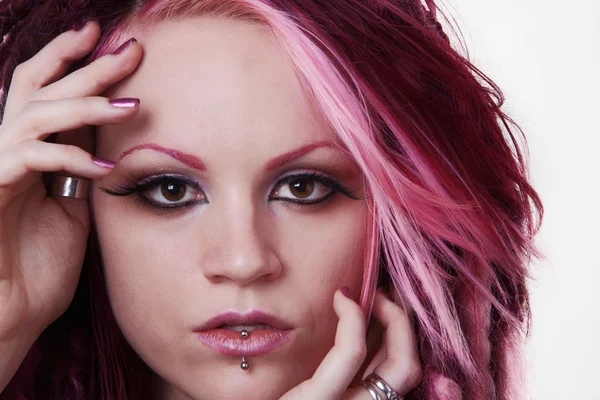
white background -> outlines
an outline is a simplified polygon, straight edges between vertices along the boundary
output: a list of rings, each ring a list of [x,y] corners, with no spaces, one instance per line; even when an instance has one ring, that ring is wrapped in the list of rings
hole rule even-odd
[[[500,86],[506,97],[504,109],[524,130],[529,143],[531,180],[543,199],[546,213],[537,243],[548,258],[532,265],[535,280],[530,283],[533,320],[532,332],[528,342],[529,378],[529,398],[535,400],[577,400],[600,399],[600,259],[599,250],[600,200],[600,131],[597,120],[600,108],[600,2],[596,0],[565,1],[549,0],[444,0],[442,8],[454,17],[465,38],[471,61]]]

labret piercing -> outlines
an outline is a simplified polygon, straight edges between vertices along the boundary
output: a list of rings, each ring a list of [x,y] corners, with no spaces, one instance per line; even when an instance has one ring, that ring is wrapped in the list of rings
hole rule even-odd
[[[241,366],[242,370],[246,370],[249,368],[249,364],[246,361],[245,357],[243,355],[242,357],[242,361]],[[247,339],[249,335],[249,332],[246,330],[242,330],[240,333],[242,338],[245,339]]]

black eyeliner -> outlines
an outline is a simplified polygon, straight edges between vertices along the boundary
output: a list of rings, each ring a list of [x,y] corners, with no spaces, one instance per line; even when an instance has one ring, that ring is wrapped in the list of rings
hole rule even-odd
[[[101,187],[100,189],[108,194],[116,196],[133,196],[136,203],[146,206],[154,210],[169,213],[175,212],[179,209],[185,208],[199,204],[205,204],[209,201],[190,201],[183,203],[175,203],[170,205],[160,204],[150,200],[143,193],[149,191],[154,188],[165,182],[176,182],[185,184],[190,186],[199,192],[203,193],[205,198],[207,198],[199,183],[183,175],[171,174],[156,174],[144,177],[138,177],[134,176],[130,177],[124,182],[109,188]],[[329,188],[330,192],[323,197],[317,200],[305,201],[295,199],[283,198],[273,198],[269,197],[269,201],[281,201],[293,204],[299,206],[307,206],[319,204],[325,201],[338,192],[354,200],[361,200],[366,197],[357,194],[357,192],[349,189],[335,179],[325,174],[314,171],[312,172],[300,172],[287,175],[279,179],[274,186],[271,192],[286,184],[295,180],[311,180],[319,182]]]
[[[100,189],[108,194],[116,196],[133,196],[136,203],[150,207],[151,209],[161,211],[167,213],[175,212],[180,209],[195,205],[208,203],[208,201],[190,201],[168,205],[157,203],[148,199],[143,193],[156,187],[165,182],[175,182],[187,184],[196,190],[206,195],[200,186],[197,182],[183,175],[171,174],[159,174],[142,177],[130,177],[123,183],[114,186],[110,188],[101,187]]]
[[[326,200],[337,192],[339,192],[354,200],[360,200],[364,198],[358,195],[356,191],[353,191],[347,188],[337,180],[322,173],[314,171],[312,172],[305,172],[293,173],[285,176],[278,180],[274,187],[274,189],[292,181],[304,179],[307,180],[316,180],[332,190],[322,198],[315,201],[300,201],[292,199],[282,198],[274,198],[269,200],[277,201],[281,201],[294,203],[302,205],[306,205],[317,204]]]

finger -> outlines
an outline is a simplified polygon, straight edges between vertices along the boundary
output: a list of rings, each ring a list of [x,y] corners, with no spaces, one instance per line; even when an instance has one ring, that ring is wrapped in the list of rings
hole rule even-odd
[[[20,143],[0,153],[0,187],[16,184],[27,177],[31,172],[49,172],[64,171],[74,175],[92,179],[97,179],[106,176],[112,170],[100,166],[94,163],[91,155],[77,146],[49,143],[33,139],[26,139]]]
[[[27,138],[34,138],[42,140],[54,132],[73,130],[88,125],[102,125],[112,123],[122,123],[134,116],[139,110],[139,99],[128,99],[116,106],[111,104],[107,98],[98,96],[43,101],[28,102],[17,118],[2,126],[4,131],[0,137],[3,143],[16,143]]]
[[[384,336],[385,330],[379,321],[373,316],[370,320],[367,329],[367,336],[366,340],[367,344],[367,356],[359,372],[353,381],[353,384],[357,384],[361,381],[361,377],[366,376],[366,372],[372,372],[375,367],[385,360],[385,351],[382,358],[382,350],[385,350],[383,345],[384,341]]]
[[[45,142],[63,144],[75,145],[81,148],[87,152],[93,155],[95,154],[95,126],[86,126],[79,129],[57,133],[49,136],[44,140]],[[54,173],[43,173],[42,178],[44,185],[47,191],[50,191],[54,180]]]
[[[385,330],[382,346],[365,372],[365,377],[373,371],[383,378],[399,395],[403,396],[415,387],[422,380],[422,369],[419,356],[416,336],[410,318],[404,310],[379,290],[376,294],[373,309],[373,314],[381,324]]]
[[[92,126],[86,126],[73,131],[61,132],[57,135],[55,143],[73,145],[78,147],[91,154],[95,154],[95,142],[93,134],[94,130]],[[78,219],[89,231],[89,206],[88,202],[70,198],[55,196],[54,200],[61,204],[64,210],[72,217]],[[55,175],[51,173],[45,173],[43,177],[47,183],[47,187],[51,187]]]
[[[124,78],[135,70],[139,63],[142,57],[142,48],[133,37],[116,50],[122,50],[117,54],[107,54],[94,61],[88,65],[73,72],[67,76],[37,91],[31,98],[31,100],[52,100],[71,97],[80,97],[96,95],[102,93],[105,89]]]
[[[354,300],[347,298],[339,289],[334,296],[334,309],[339,318],[335,339],[335,344],[318,367],[311,380],[314,391],[311,398],[320,399],[339,399],[342,393],[345,392],[363,362],[366,355],[366,344],[365,340],[366,332],[365,316],[359,305]]]
[[[80,59],[92,51],[99,39],[101,30],[99,24],[95,21],[91,21],[80,31],[70,30],[62,33],[53,39],[30,59],[18,65],[14,70],[6,102],[3,120],[9,120],[27,101],[34,93],[44,86],[58,79],[67,72],[72,62]]]

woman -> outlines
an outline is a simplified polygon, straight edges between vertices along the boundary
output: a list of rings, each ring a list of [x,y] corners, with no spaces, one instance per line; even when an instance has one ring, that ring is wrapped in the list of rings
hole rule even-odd
[[[216,398],[295,399],[516,399],[524,397],[519,352],[529,317],[526,282],[528,258],[539,255],[532,242],[544,209],[528,181],[526,166],[509,118],[501,112],[502,93],[489,79],[454,51],[436,19],[436,5],[430,0],[426,7],[415,1],[345,1],[179,0],[75,2],[63,1],[5,4],[2,47],[3,117],[0,133],[1,232],[0,349],[6,356],[0,367],[1,398],[194,399]]]

